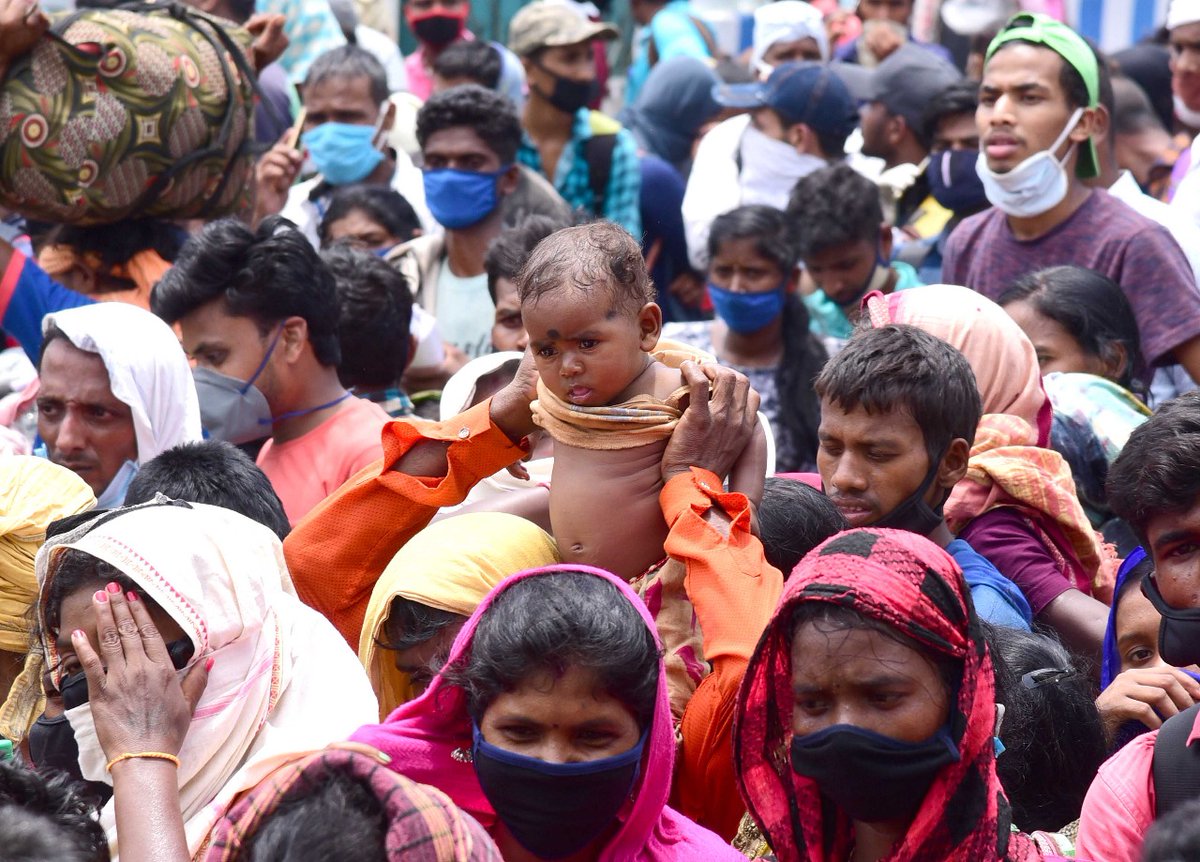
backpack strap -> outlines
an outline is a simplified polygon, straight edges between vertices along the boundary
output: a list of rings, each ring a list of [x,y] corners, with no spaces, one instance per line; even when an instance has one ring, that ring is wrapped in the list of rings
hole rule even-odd
[[[1187,741],[1200,710],[1200,703],[1167,720],[1159,730],[1155,742],[1152,763],[1152,775],[1155,792],[1155,818],[1159,819],[1184,803],[1200,797],[1200,746],[1188,746]]]
[[[617,136],[614,132],[605,134],[594,134],[583,142],[584,148],[584,158],[588,166],[589,184],[593,197],[593,212],[598,219],[604,217],[609,182],[611,177],[614,152],[617,142]]]

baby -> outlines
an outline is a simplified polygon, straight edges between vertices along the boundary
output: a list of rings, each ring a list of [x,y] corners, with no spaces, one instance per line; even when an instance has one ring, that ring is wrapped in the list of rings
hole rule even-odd
[[[626,231],[610,223],[601,222],[557,231],[538,245],[516,280],[522,316],[539,375],[538,398],[533,404],[534,421],[554,437],[554,461],[550,491],[550,521],[563,561],[595,565],[630,580],[647,573],[664,561],[663,545],[668,531],[659,503],[662,456],[688,395],[679,369],[661,361],[666,354],[655,354],[663,322],[638,244]],[[761,497],[766,459],[766,439],[760,429],[731,472],[731,486],[756,501]]]

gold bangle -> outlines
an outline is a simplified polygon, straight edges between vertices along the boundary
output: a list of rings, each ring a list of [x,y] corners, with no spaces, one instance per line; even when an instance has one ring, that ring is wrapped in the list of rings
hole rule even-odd
[[[173,763],[177,768],[181,765],[178,757],[169,753],[161,752],[138,752],[136,753],[127,753],[119,755],[108,762],[106,766],[106,771],[111,772],[113,766],[125,760],[140,758],[164,760]]]

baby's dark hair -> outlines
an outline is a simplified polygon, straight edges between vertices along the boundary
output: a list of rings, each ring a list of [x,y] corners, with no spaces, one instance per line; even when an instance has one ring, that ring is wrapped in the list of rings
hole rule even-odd
[[[556,231],[538,244],[517,277],[516,285],[520,302],[535,304],[547,293],[567,286],[586,294],[599,287],[611,296],[613,310],[626,314],[636,314],[646,303],[654,301],[655,292],[646,268],[640,245],[626,230],[610,222],[600,221]]]

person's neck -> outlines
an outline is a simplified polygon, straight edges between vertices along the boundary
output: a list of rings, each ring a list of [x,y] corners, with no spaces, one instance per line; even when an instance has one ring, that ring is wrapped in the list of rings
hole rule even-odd
[[[502,821],[498,821],[492,832],[492,836],[500,852],[501,858],[507,862],[542,862],[541,858],[532,854],[517,841]],[[558,862],[596,862],[604,845],[605,839],[601,838],[594,841],[582,850],[558,860]]]
[[[926,537],[933,543],[944,549],[953,541],[955,537],[951,532],[944,519]]]
[[[390,186],[396,170],[396,161],[391,155],[389,151],[385,150],[384,157],[372,172],[365,177],[361,182],[366,185]]]
[[[575,118],[574,114],[564,112],[559,110],[534,89],[530,88],[523,114],[522,124],[532,139],[536,141],[570,138]]]
[[[484,261],[488,247],[503,228],[502,207],[497,206],[496,210],[482,221],[468,228],[460,230],[447,230],[445,236],[446,262],[452,274],[461,278],[478,276],[485,272]]]
[[[895,845],[902,839],[910,824],[908,820],[868,823],[855,821],[853,825],[854,831],[854,850],[851,856],[851,862],[877,862],[887,856]]]
[[[326,404],[322,409],[274,422],[272,429],[272,439],[278,444],[294,440],[313,430],[345,407],[347,391],[338,380],[336,367],[319,365],[314,357],[311,372],[303,377],[307,383],[288,409],[281,411],[281,415],[308,410]]]
[[[1047,211],[1031,217],[1006,216],[1007,222],[1017,240],[1033,240],[1043,236],[1070,218],[1085,202],[1092,191],[1077,179],[1072,176],[1067,194],[1062,201]]]
[[[731,329],[720,319],[713,320],[713,343],[721,348],[718,352],[722,358],[734,364],[753,366],[760,365],[764,366],[776,364],[781,356],[784,348],[782,329],[782,314],[764,328],[752,333],[740,333]]]
[[[1097,161],[1099,172],[1096,177],[1083,182],[1089,187],[1108,190],[1119,180],[1122,173],[1110,151],[1107,153],[1103,152],[1101,147],[1097,147],[1099,157]]]
[[[915,141],[911,140],[903,140],[885,160],[885,170],[889,170],[898,166],[907,164],[918,165],[928,156],[928,152]]]

